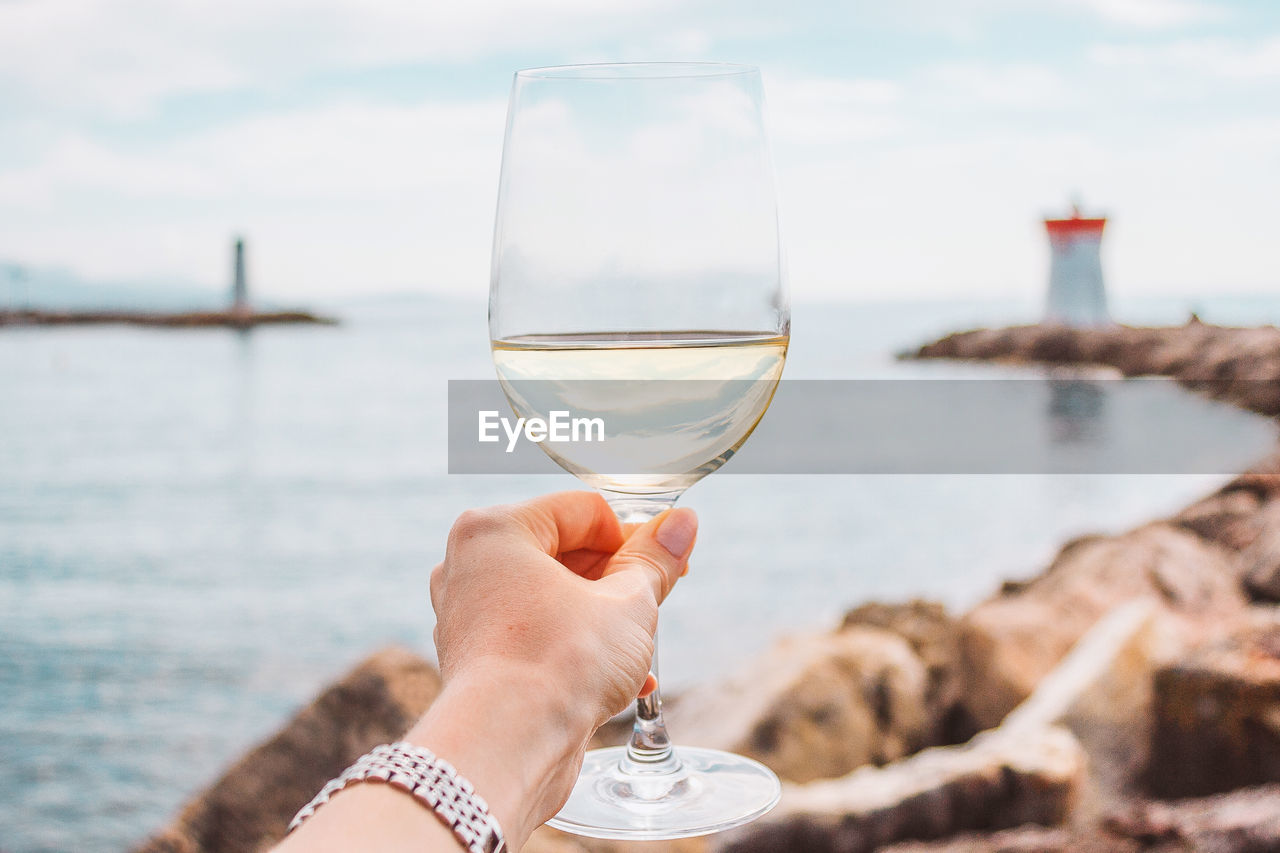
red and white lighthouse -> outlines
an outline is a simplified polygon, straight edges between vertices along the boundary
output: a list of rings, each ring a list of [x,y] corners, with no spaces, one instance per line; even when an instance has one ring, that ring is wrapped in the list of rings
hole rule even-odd
[[[1070,218],[1044,220],[1051,247],[1050,278],[1045,320],[1049,322],[1077,326],[1103,325],[1109,322],[1106,297],[1100,261],[1100,245],[1107,219],[1103,217],[1093,218],[1083,217],[1078,206],[1073,205]]]

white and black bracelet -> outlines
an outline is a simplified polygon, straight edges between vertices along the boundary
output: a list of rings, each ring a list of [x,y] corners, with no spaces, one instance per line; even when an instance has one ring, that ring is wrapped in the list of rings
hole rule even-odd
[[[327,784],[291,821],[288,831],[293,831],[336,793],[357,782],[382,782],[409,793],[433,811],[452,831],[470,853],[504,853],[507,849],[499,824],[490,813],[486,802],[449,762],[434,755],[430,750],[401,741],[376,747]]]

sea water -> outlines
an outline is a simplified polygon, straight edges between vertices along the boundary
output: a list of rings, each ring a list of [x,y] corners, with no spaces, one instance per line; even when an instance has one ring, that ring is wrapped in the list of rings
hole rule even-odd
[[[332,306],[345,322],[337,327],[171,330],[103,327],[0,329],[0,849],[10,852],[123,849],[157,827],[246,748],[268,735],[322,686],[380,646],[395,642],[432,656],[427,572],[441,557],[448,526],[462,509],[579,486],[570,476],[448,476],[445,449],[445,380],[493,377],[483,304],[416,298]],[[700,513],[701,529],[692,569],[663,608],[663,676],[668,691],[724,676],[783,633],[825,629],[860,601],[926,596],[963,609],[1007,577],[1037,573],[1067,536],[1119,530],[1175,510],[1223,480],[1222,476],[732,476],[731,466],[695,486],[683,501]],[[893,353],[955,328],[1032,320],[1037,307],[1027,302],[796,306],[786,379],[991,375],[989,367],[894,362]],[[1118,308],[1125,320],[1180,323],[1193,307],[1208,321],[1257,323],[1280,316],[1274,302],[1147,300]]]

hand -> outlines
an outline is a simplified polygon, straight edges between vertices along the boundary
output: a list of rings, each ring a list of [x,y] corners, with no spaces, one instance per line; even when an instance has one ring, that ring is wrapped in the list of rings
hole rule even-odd
[[[626,707],[644,687],[652,657],[658,607],[685,568],[696,537],[697,517],[688,508],[667,512],[626,536],[606,502],[593,492],[564,492],[520,504],[463,513],[451,531],[445,559],[431,574],[431,599],[438,618],[435,635],[444,689],[431,711],[409,735],[454,763],[489,802],[515,849],[563,804],[577,776],[588,739],[599,725]]]
[[[451,762],[476,788],[502,826],[511,850],[518,852],[534,829],[557,812],[573,787],[589,738],[603,721],[621,711],[646,683],[659,605],[684,570],[696,536],[697,518],[687,508],[668,512],[626,535],[603,499],[592,492],[564,492],[520,504],[464,513],[452,528],[444,561],[431,573],[431,599],[437,614],[436,640],[444,686],[432,707],[405,737]],[[359,849],[386,853],[463,850],[448,828],[420,803],[387,785],[361,784],[342,791],[276,848],[276,853],[336,853]]]

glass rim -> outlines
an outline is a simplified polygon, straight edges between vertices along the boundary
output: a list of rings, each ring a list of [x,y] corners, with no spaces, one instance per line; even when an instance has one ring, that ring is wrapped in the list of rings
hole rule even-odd
[[[642,62],[586,63],[528,68],[515,71],[515,77],[525,79],[559,79],[612,81],[728,77],[760,73],[757,66],[738,63],[707,61],[646,61]]]

